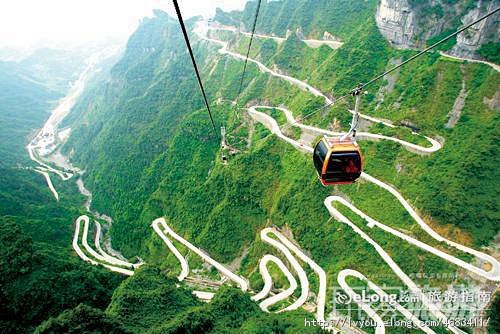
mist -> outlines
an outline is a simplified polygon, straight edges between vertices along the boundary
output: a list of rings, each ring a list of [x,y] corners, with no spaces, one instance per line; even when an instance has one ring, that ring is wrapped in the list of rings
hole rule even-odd
[[[75,47],[82,44],[100,42],[111,39],[120,40],[125,40],[137,27],[142,18],[152,15],[152,9],[160,9],[166,11],[171,15],[175,14],[171,0],[108,0],[104,1],[96,0],[79,0],[75,1],[59,0],[47,0],[43,1],[29,0],[9,0],[0,2],[0,47],[19,48],[48,47]],[[185,18],[200,15],[207,17],[214,16],[216,6],[226,10],[242,9],[247,0],[181,0],[180,3],[181,9]]]

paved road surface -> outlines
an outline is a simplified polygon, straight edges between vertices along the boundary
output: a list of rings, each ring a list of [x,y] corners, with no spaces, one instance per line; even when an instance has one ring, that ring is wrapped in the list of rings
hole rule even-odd
[[[175,247],[166,236],[165,234],[169,235],[177,241],[185,246],[194,253],[201,257],[206,262],[214,267],[222,274],[240,286],[241,290],[246,291],[248,290],[248,283],[246,279],[235,274],[201,250],[174,232],[166,223],[165,218],[161,217],[153,220],[152,226],[155,231],[162,239],[166,243],[170,250],[174,252],[174,253],[181,263],[182,270],[179,279],[184,279],[187,275],[189,271],[187,263],[182,255],[177,251]]]
[[[306,39],[301,39],[305,44],[312,48],[316,48],[320,47],[324,45],[328,46],[333,49],[337,49],[343,45],[343,42],[330,40]],[[242,31],[235,27],[231,26],[216,26],[218,27],[209,26],[208,29],[211,30],[217,30],[230,31],[234,33],[240,33],[246,36],[251,36],[251,33]],[[271,39],[275,41],[280,44],[286,40],[286,38],[282,37],[254,33],[254,37],[265,39]]]
[[[90,258],[83,252],[79,246],[78,242],[80,229],[80,224],[82,220],[87,224],[89,218],[86,216],[79,216],[75,223],[75,231],[73,240],[72,244],[73,248],[79,257],[83,260],[93,265],[100,265],[114,272],[120,273],[128,276],[132,276],[134,272],[131,270],[122,268],[104,263],[100,263]]]

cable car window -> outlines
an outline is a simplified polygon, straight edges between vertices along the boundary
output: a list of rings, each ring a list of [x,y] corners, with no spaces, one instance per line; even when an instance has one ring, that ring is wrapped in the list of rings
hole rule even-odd
[[[354,152],[338,153],[332,153],[328,163],[327,170],[324,177],[327,182],[344,181],[352,181],[359,177],[361,173],[361,159],[358,153]]]
[[[322,169],[323,167],[324,161],[328,152],[328,150],[326,146],[323,141],[320,141],[317,145],[314,151],[313,160],[314,160],[314,164],[318,172],[321,174]]]

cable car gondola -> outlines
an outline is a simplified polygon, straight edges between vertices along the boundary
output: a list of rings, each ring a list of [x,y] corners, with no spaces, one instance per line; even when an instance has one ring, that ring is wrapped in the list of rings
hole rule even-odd
[[[345,139],[324,137],[319,141],[314,150],[313,156],[314,164],[318,173],[319,178],[323,185],[348,184],[353,183],[361,174],[363,167],[363,157],[359,147],[354,138],[350,137]]]
[[[355,109],[349,132],[340,137],[323,137],[315,146],[313,154],[313,162],[318,174],[319,179],[324,186],[340,184],[350,184],[360,177],[363,170],[363,157],[360,149],[355,139],[356,129],[359,116],[359,102],[361,89],[355,89],[352,93],[356,98]]]
[[[323,185],[347,184],[353,183],[362,173],[363,167],[363,158],[360,150],[355,140],[356,129],[359,116],[359,106],[360,94],[364,88],[417,58],[425,54],[430,50],[456,36],[467,29],[492,15],[500,11],[499,7],[472,22],[428,47],[399,64],[372,79],[364,84],[360,84],[349,93],[355,97],[355,109],[350,130],[345,134],[339,138],[331,138],[325,137],[316,144],[313,154],[313,161],[319,177]],[[322,107],[308,114],[309,116],[324,108]]]

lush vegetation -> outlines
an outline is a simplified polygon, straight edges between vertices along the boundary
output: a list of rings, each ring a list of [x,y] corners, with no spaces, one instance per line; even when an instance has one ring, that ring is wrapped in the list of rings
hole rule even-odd
[[[499,62],[500,64],[500,43],[495,43],[491,42],[483,45],[478,49],[478,53],[482,56],[488,60],[498,64]]]
[[[48,48],[40,48],[36,49],[26,57],[22,58],[16,63],[10,62],[9,65],[23,70],[27,76],[34,81],[40,83],[59,94],[65,94],[70,87],[70,83],[76,80],[79,74],[85,67],[84,59],[96,50],[92,47],[88,48],[81,48],[69,50]]]
[[[303,332],[304,311],[279,315],[261,313],[247,295],[232,287],[222,287],[210,304],[201,303],[185,285],[177,286],[178,263],[150,227],[152,220],[163,215],[174,230],[221,262],[241,261],[238,271],[249,279],[254,291],[264,284],[256,269],[263,254],[278,252],[261,242],[258,233],[264,226],[276,226],[286,231],[326,270],[330,289],[337,287],[336,275],[345,268],[358,270],[379,285],[398,286],[402,283],[372,247],[346,225],[330,220],[322,201],[332,193],[341,194],[370,216],[470,262],[470,257],[437,242],[422,232],[393,196],[373,184],[361,181],[351,186],[324,188],[318,183],[310,158],[270,134],[262,125],[252,122],[240,106],[259,104],[274,106],[285,104],[296,116],[305,115],[323,105],[325,101],[260,71],[254,64],[249,64],[241,96],[236,96],[243,62],[217,52],[218,47],[191,36],[217,124],[226,126],[229,144],[238,150],[226,166],[220,162],[220,143],[209,122],[177,22],[158,10],[154,18],[146,18],[130,39],[123,55],[110,72],[103,73],[91,84],[63,124],[72,127],[72,135],[62,150],[83,170],[87,187],[93,192],[93,207],[115,219],[112,229],[113,245],[129,257],[140,255],[148,264],[118,286],[122,278],[81,262],[70,251],[71,223],[83,210],[74,185],[55,180],[62,201],[56,204],[40,176],[18,166],[29,131],[40,125],[51,105],[47,102],[58,94],[15,77],[16,90],[31,97],[18,110],[7,94],[3,98],[9,106],[0,115],[11,122],[4,127],[23,130],[2,142],[12,141],[16,146],[1,144],[9,163],[0,175],[0,213],[1,325],[4,332],[25,332],[51,317],[36,329],[41,333],[113,331],[117,333],[226,333]],[[361,142],[368,173],[395,186],[438,232],[460,242],[477,247],[489,244],[498,232],[498,142],[498,109],[494,102],[500,80],[498,73],[483,65],[448,61],[432,52],[394,74],[394,87],[387,77],[368,88],[362,104],[362,112],[410,126],[445,143],[443,149],[429,156],[419,156],[392,142]],[[365,82],[394,63],[411,57],[415,51],[393,50],[379,32],[373,18],[376,2],[318,1],[293,0],[264,2],[257,31],[282,36],[300,26],[304,35],[320,38],[325,30],[343,38],[344,44],[338,51],[325,46],[312,50],[293,33],[282,43],[256,39],[251,55],[268,66],[305,80],[333,96],[340,96],[359,82]],[[456,271],[450,264],[382,232],[367,228],[365,223],[347,210],[339,208],[384,248],[407,273],[425,272],[429,277],[416,279],[417,284],[444,287],[450,282],[434,275]],[[347,127],[353,102],[348,99],[307,119],[310,124],[339,129]],[[426,140],[407,129],[388,129],[378,124],[362,123],[363,129],[426,145]],[[248,28],[255,9],[255,2],[249,2],[243,12],[217,13],[218,21],[235,25],[242,21]],[[198,274],[217,280],[220,275],[182,247],[178,247]],[[453,128],[444,126],[463,86],[467,94],[458,122]],[[249,39],[224,33],[219,36],[242,54]],[[283,125],[285,119],[279,109],[266,110]],[[314,292],[318,286],[317,277],[307,268]],[[291,134],[298,139],[302,134],[295,128]],[[34,121],[20,128],[26,117]],[[239,100],[236,108],[227,100]]]
[[[496,214],[489,209],[495,207],[491,194],[496,191],[487,187],[498,184],[495,170],[496,159],[487,152],[495,149],[496,145],[487,138],[494,138],[495,121],[485,121],[496,117],[480,97],[493,98],[498,82],[498,75],[484,66],[469,65],[465,68],[456,63],[444,61],[436,53],[416,61],[397,74],[395,88],[381,100],[377,92],[385,87],[369,87],[363,103],[364,112],[369,113],[377,108],[376,116],[386,117],[400,123],[411,124],[430,135],[438,134],[445,137],[446,147],[429,158],[421,159],[400,147],[394,146],[401,153],[380,167],[374,175],[388,175],[386,170],[396,170],[391,165],[401,165],[402,155],[406,157],[411,174],[402,176],[394,172],[388,179],[411,198],[420,197],[429,216],[447,226],[457,225],[470,234],[464,239],[472,239],[477,244],[487,243],[498,231],[498,226],[494,221]],[[299,78],[303,78],[327,91],[346,92],[356,81],[363,82],[382,70],[389,59],[410,57],[413,52],[397,52],[390,50],[372,22],[362,26],[359,31],[346,41],[343,47],[323,60],[316,71],[303,72],[317,62],[312,53],[293,36],[289,38],[270,61]],[[452,129],[445,128],[446,121],[461,87],[463,77],[467,90],[471,91],[462,112],[470,112],[473,120],[469,121],[469,116],[463,116],[458,126]],[[481,177],[466,177],[459,166],[467,166],[474,170],[473,160],[481,159],[484,172]],[[395,134],[400,138],[426,146],[425,140],[400,130]],[[345,106],[335,107],[330,117],[340,119],[345,125],[349,119],[339,115]],[[472,146],[462,144],[466,137],[484,138]],[[444,207],[434,200],[444,192],[449,200]],[[474,199],[474,210],[462,205],[466,196]],[[374,124],[372,132],[394,135]],[[324,113],[311,122],[325,126]],[[428,169],[433,164],[433,173],[421,172]],[[450,187],[450,178],[456,179],[455,186]],[[279,62],[284,53],[286,62]],[[433,43],[439,36],[427,41]],[[299,67],[296,59],[302,59]],[[433,161],[443,161],[438,165]]]
[[[349,36],[359,27],[360,23],[371,17],[378,2],[373,0],[360,2],[354,2],[346,0],[331,1],[325,0],[321,0],[312,2],[308,0],[290,0],[288,1],[276,1],[262,2],[257,23],[257,31],[261,33],[273,33],[279,36],[285,36],[287,30],[295,31],[300,26],[305,35],[311,37],[322,37],[324,32],[327,31],[338,37],[345,37]],[[215,19],[223,23],[235,26],[235,22],[242,21],[247,31],[249,31],[252,25],[255,13],[257,1],[249,1],[246,5],[244,11],[240,13],[234,12],[229,15],[218,11]]]
[[[428,39],[427,42],[427,46],[430,46],[440,41],[444,38],[456,31],[458,29],[454,28],[456,29],[450,29],[446,30],[439,34]],[[456,41],[457,43],[456,36],[451,38],[447,41],[435,48],[435,50],[439,50],[446,51],[450,50],[456,43]]]
[[[110,300],[112,292],[120,283],[121,278],[102,269],[95,268],[86,264],[74,255],[65,247],[54,246],[45,242],[36,242],[24,232],[18,224],[7,218],[0,218],[0,298],[2,302],[0,306],[0,330],[4,333],[14,333],[27,332],[50,316],[56,315],[65,309],[73,307],[83,302],[98,308],[105,308]]]
[[[79,134],[68,143],[66,150],[79,153],[73,157],[89,171],[87,180],[95,194],[95,205],[115,218],[113,241],[129,256],[139,254],[161,268],[177,271],[175,259],[163,252],[164,247],[148,226],[155,217],[164,216],[175,230],[220,261],[229,262],[245,253],[240,271],[250,277],[253,287],[263,284],[255,270],[259,258],[270,249],[258,241],[257,232],[268,224],[291,229],[300,245],[307,249],[333,279],[341,269],[354,268],[377,279],[380,284],[397,285],[401,283],[373,253],[372,247],[357,238],[347,226],[336,223],[323,224],[329,219],[322,202],[331,190],[319,186],[308,158],[274,138],[261,126],[234,118],[232,107],[226,103],[213,107],[217,123],[224,123],[231,134],[238,129],[239,139],[250,138],[251,145],[239,153],[225,166],[218,162],[219,144],[214,138],[200,99],[198,88],[192,77],[188,56],[181,50],[174,56],[160,49],[137,59],[129,54],[150,46],[150,34],[169,35],[168,40],[152,39],[157,43],[171,47],[182,42],[167,18],[160,16],[163,26],[148,20],[132,38],[133,45],[113,71],[111,81],[98,88],[104,93],[76,108],[84,121],[74,131]],[[498,231],[494,209],[497,177],[492,167],[498,162],[489,152],[494,152],[495,115],[481,99],[494,96],[499,75],[483,65],[466,65],[441,59],[436,52],[422,58],[395,74],[396,85],[389,90],[387,81],[380,81],[368,89],[363,102],[363,112],[420,128],[424,134],[444,137],[445,149],[428,156],[418,156],[391,142],[362,142],[369,173],[396,186],[437,230],[453,239],[472,245],[488,244]],[[283,44],[257,39],[251,54],[269,66],[274,66],[337,95],[383,71],[396,59],[406,59],[415,52],[393,50],[379,33],[372,18],[345,37],[345,44],[338,51],[322,48],[311,50],[293,34]],[[359,208],[386,224],[404,229],[425,241],[465,259],[470,258],[432,240],[420,230],[393,196],[373,185],[359,181],[355,186],[336,189],[349,197]],[[322,100],[258,71],[255,65],[250,63],[240,103],[276,105],[284,103],[297,115],[303,115],[323,104]],[[211,99],[235,100],[242,63],[225,56],[218,56],[216,47],[200,41],[194,46]],[[408,245],[402,253],[400,240],[367,230],[407,272],[425,271],[431,278],[416,279],[421,283],[444,286],[446,282],[433,274],[455,270],[448,264]],[[351,103],[338,105],[310,118],[308,122],[325,126],[336,117],[344,128],[351,117],[344,111]],[[469,92],[458,125],[449,129],[444,126],[462,85],[462,77]],[[428,145],[425,140],[403,129],[389,130],[374,124],[372,131],[395,135],[412,142]],[[220,36],[241,52],[249,39],[224,34]],[[473,169],[479,157],[489,157],[481,165],[484,170],[481,174],[465,172],[464,167]],[[135,67],[155,74],[151,77],[131,80]],[[467,137],[482,138],[476,146],[464,145]],[[164,64],[161,71],[156,71],[154,64]],[[184,73],[177,81],[170,80],[178,73]],[[193,259],[195,267],[202,269],[201,263]],[[462,205],[472,197],[472,206]],[[446,196],[446,206],[439,199]],[[140,79],[142,89],[135,82]],[[204,270],[205,276],[214,274]]]
[[[28,158],[23,147],[27,144],[27,137],[32,131],[43,124],[43,120],[48,116],[48,112],[55,101],[60,95],[27,77],[28,70],[11,63],[0,61],[0,153],[2,157],[0,161],[0,168],[12,167],[21,162],[26,162]]]
[[[395,148],[393,164],[375,165],[376,175],[385,175],[411,198],[420,198],[417,206],[421,206],[432,219],[442,224],[459,226],[477,245],[489,243],[498,231],[496,204],[496,186],[498,181],[497,157],[492,153],[499,147],[494,140],[496,129],[497,116],[484,102],[484,98],[494,97],[500,79],[498,74],[484,66],[470,65],[463,70],[455,63],[435,58],[427,62],[418,63],[411,69],[401,74],[394,92],[386,96],[379,112],[390,115],[393,120],[408,120],[422,128],[427,133],[435,132],[444,137],[444,148],[428,157],[419,157],[401,148]],[[462,80],[469,92],[458,124],[451,129],[445,126],[455,100],[461,90]],[[447,198],[445,203],[438,204],[437,197]],[[394,167],[395,163],[404,169],[398,173]],[[394,107],[401,96],[404,96],[398,108]],[[414,89],[409,87],[410,83],[416,84]],[[470,203],[466,207],[462,203]],[[384,172],[380,169],[385,165]],[[475,138],[471,143],[470,138]]]
[[[61,203],[55,201],[42,176],[29,169],[32,165],[25,148],[30,136],[34,135],[34,131],[42,126],[55,102],[68,87],[78,58],[72,57],[73,64],[67,63],[66,71],[61,71],[58,76],[54,76],[55,66],[49,66],[51,60],[61,65],[60,52],[41,51],[19,63],[0,63],[0,153],[2,157],[0,164],[0,251],[0,333],[19,333],[30,332],[44,320],[78,304],[83,303],[99,308],[105,308],[110,301],[112,292],[123,279],[118,276],[83,263],[71,250],[72,222],[82,211],[82,199],[73,183],[64,183],[52,178],[59,191]],[[53,77],[49,82],[42,81],[43,77]]]
[[[500,332],[500,321],[499,317],[500,313],[500,298],[497,296],[494,300],[492,304],[488,313],[488,315],[490,318],[490,323],[488,329],[488,333],[494,334]]]
[[[43,324],[36,328],[35,333],[40,334],[55,334],[78,333],[98,333],[121,334],[131,333],[129,331],[125,330],[121,323],[112,317],[109,316],[99,309],[93,308],[84,304],[80,304],[76,308],[65,311],[58,316],[45,321]]]
[[[134,276],[126,281],[115,291],[111,303],[105,312],[85,305],[80,305],[73,309],[65,311],[58,316],[50,319],[37,328],[36,333],[80,333],[84,332],[101,333],[215,333],[295,333],[299,332],[310,333],[320,333],[317,327],[304,328],[304,319],[310,319],[310,315],[302,311],[279,315],[262,313],[255,302],[250,300],[250,296],[233,287],[224,287],[219,290],[213,300],[207,304],[201,302],[192,294],[191,290],[176,284],[176,280],[167,276],[157,268],[145,267],[136,272]]]

